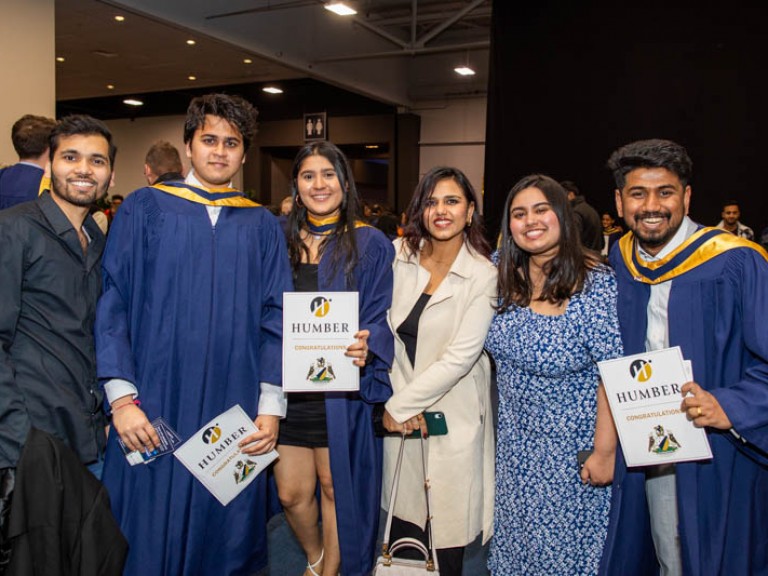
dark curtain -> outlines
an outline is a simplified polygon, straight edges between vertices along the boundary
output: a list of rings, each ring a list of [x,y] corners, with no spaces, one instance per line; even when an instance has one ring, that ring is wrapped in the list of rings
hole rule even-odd
[[[686,146],[694,162],[692,217],[703,224],[714,225],[720,220],[721,203],[735,198],[741,205],[741,221],[758,232],[768,225],[768,196],[762,172],[767,156],[768,61],[764,28],[757,2],[710,3],[645,1],[629,3],[600,1],[563,3],[546,0],[529,3],[494,0],[493,9],[486,143],[485,188],[489,234],[494,238],[498,231],[505,194],[521,176],[540,171],[560,180],[573,180],[598,211],[614,211],[613,183],[604,165],[612,150],[632,140],[657,137],[672,139]]]

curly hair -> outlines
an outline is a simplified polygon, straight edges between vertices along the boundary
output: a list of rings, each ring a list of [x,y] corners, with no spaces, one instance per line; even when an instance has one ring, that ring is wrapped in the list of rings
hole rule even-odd
[[[223,94],[209,94],[194,98],[189,105],[184,125],[183,139],[185,144],[190,144],[196,130],[204,126],[206,115],[221,117],[238,130],[243,138],[244,150],[248,150],[257,131],[257,123],[258,111],[249,102],[240,96]]]

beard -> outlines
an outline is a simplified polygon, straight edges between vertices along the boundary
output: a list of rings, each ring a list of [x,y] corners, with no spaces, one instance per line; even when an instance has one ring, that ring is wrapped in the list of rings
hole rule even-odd
[[[88,207],[106,194],[109,184],[109,180],[100,185],[96,179],[84,177],[76,179],[94,184],[92,188],[87,192],[81,191],[69,186],[66,180],[58,179],[53,173],[51,176],[51,193],[71,204],[80,207]]]
[[[672,239],[679,229],[682,224],[682,218],[677,222],[673,222],[671,213],[667,212],[647,212],[638,214],[634,217],[634,226],[630,227],[642,247],[653,250],[664,246]],[[666,227],[651,231],[645,230],[641,227],[640,222],[647,218],[660,218],[667,221]]]

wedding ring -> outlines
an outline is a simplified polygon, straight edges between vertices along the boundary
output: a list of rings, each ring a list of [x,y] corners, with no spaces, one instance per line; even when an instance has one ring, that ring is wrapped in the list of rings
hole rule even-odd
[[[698,417],[702,416],[702,411],[700,406],[698,407],[697,408],[697,415]]]

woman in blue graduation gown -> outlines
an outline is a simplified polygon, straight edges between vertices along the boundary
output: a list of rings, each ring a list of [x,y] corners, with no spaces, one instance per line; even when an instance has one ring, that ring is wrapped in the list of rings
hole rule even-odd
[[[290,393],[288,399],[288,414],[281,426],[278,450],[281,456],[274,469],[280,499],[288,521],[307,557],[306,575],[368,575],[374,562],[381,486],[382,442],[374,433],[372,414],[374,404],[386,401],[391,394],[388,372],[393,354],[393,339],[385,318],[391,302],[393,246],[381,232],[358,221],[360,205],[349,165],[342,152],[331,143],[322,142],[305,145],[295,159],[292,172],[294,206],[289,219],[288,241],[296,291],[357,291],[359,295],[359,331],[355,336],[358,340],[348,348],[347,355],[360,369],[360,391],[353,393]],[[322,515],[322,528],[317,524]],[[318,484],[320,497],[316,498]]]

